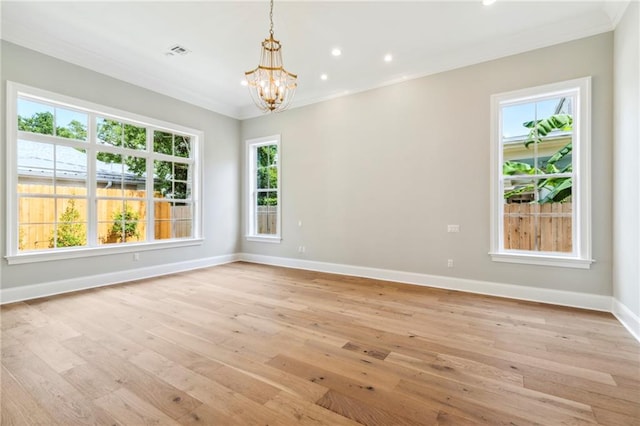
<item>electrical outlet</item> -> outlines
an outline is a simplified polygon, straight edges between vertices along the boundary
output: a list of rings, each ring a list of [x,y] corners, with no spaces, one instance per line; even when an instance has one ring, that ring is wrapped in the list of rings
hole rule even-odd
[[[448,225],[447,228],[447,232],[452,233],[456,233],[460,232],[460,228],[459,225],[455,224],[456,225]]]
[[[447,262],[447,267],[449,268],[453,268],[454,264],[453,261],[454,263],[453,259],[448,259]]]
[[[138,253],[134,253],[133,256],[133,261],[139,261],[140,257],[140,254]]]

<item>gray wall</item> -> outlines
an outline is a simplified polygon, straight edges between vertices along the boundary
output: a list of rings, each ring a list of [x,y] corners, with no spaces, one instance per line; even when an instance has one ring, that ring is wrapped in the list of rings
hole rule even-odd
[[[2,92],[0,120],[1,128],[5,129],[6,81],[10,80],[108,106],[204,131],[203,228],[205,240],[203,246],[142,252],[140,261],[134,263],[131,254],[114,255],[23,265],[8,265],[3,258],[0,262],[2,288],[26,285],[114,272],[130,269],[198,259],[233,253],[238,250],[239,208],[239,176],[240,152],[238,142],[240,138],[238,121],[186,103],[106,76],[7,42],[1,41],[1,78]],[[6,252],[5,235],[6,187],[4,169],[6,158],[6,136],[4,129],[1,133],[0,162],[0,219],[0,252],[4,258]]]
[[[640,65],[639,61],[640,51],[639,31],[640,23],[640,5],[636,2],[632,2],[615,31],[614,42],[614,74],[615,78],[614,91],[615,100],[614,109],[614,176],[613,188],[614,200],[614,246],[613,293],[614,297],[636,315],[640,316],[640,172],[638,166],[640,162],[640,111],[639,107],[640,91]]]
[[[283,243],[271,244],[241,241],[242,252],[473,279],[604,295],[612,295],[612,211],[612,59],[613,33],[600,35],[340,98],[275,115],[246,120],[241,123],[242,140],[281,133]],[[593,253],[596,263],[588,270],[495,263],[489,259],[489,100],[491,94],[580,77],[593,76],[593,191]],[[460,234],[447,234],[446,224],[460,224]],[[445,264],[448,258],[454,259],[455,267],[449,270]],[[306,254],[297,253],[300,245],[306,246]],[[243,196],[243,213],[247,205]]]

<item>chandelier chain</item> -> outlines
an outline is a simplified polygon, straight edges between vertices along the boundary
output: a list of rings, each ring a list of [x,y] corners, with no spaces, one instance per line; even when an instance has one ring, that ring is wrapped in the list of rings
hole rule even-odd
[[[273,0],[271,0],[270,3],[270,34],[273,39],[274,30],[273,32],[273,4],[274,4]]]

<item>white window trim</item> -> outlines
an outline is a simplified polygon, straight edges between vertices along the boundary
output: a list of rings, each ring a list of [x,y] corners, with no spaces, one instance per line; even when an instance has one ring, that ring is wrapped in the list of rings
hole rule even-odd
[[[246,140],[246,184],[247,204],[246,233],[245,237],[247,241],[271,243],[280,243],[282,239],[281,236],[282,223],[281,218],[282,193],[281,182],[281,166],[282,162],[281,143],[281,136],[279,134],[271,136]],[[256,189],[255,156],[255,148],[266,145],[276,145],[278,153],[278,186],[277,190],[278,198],[277,213],[276,234],[272,235],[257,234],[255,229],[255,208],[253,200]]]
[[[7,81],[6,89],[6,134],[7,146],[6,171],[7,183],[6,230],[6,259],[9,264],[19,264],[135,252],[199,245],[203,244],[202,203],[201,197],[202,179],[201,166],[204,135],[202,131],[132,113],[11,81]],[[193,238],[186,238],[100,246],[89,246],[62,248],[54,250],[18,252],[17,205],[18,198],[16,189],[18,181],[16,156],[17,140],[17,100],[20,95],[48,103],[52,101],[57,105],[104,116],[129,123],[152,127],[156,130],[166,131],[193,136],[192,152],[194,152],[193,165],[192,202],[194,214],[193,223]],[[89,244],[92,219],[89,215],[87,228]],[[153,218],[153,204],[148,210]],[[92,170],[93,165],[89,162],[87,172]],[[87,126],[96,127],[90,120]],[[90,202],[88,215],[92,214]]]
[[[491,116],[490,142],[491,162],[490,196],[491,212],[490,233],[491,237],[489,254],[493,261],[501,262],[588,269],[594,261],[591,256],[592,241],[591,224],[591,76],[577,79],[492,95],[490,112]],[[574,135],[579,138],[579,144],[573,148],[575,177],[574,188],[575,207],[573,214],[574,252],[568,254],[504,249],[503,222],[503,197],[499,183],[503,160],[500,142],[501,131],[500,110],[501,103],[513,103],[531,100],[557,92],[560,94],[569,91],[577,91],[576,114],[580,121],[574,129]]]

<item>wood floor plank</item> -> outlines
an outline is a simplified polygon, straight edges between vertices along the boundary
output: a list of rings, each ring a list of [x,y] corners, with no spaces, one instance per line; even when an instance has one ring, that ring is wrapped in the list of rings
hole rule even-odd
[[[70,339],[64,342],[65,346],[84,359],[96,369],[107,375],[111,380],[132,392],[143,400],[159,409],[171,418],[176,419],[192,411],[202,403],[165,382],[156,376],[150,374],[111,352],[105,347],[82,336],[77,338]]]
[[[366,406],[377,407],[381,410],[376,416],[401,416],[406,424],[418,423],[429,424],[435,422],[438,412],[430,407],[426,406],[411,398],[399,395],[370,377],[362,375],[359,381],[352,377],[347,377],[335,371],[328,365],[323,368],[288,356],[280,355],[266,363],[318,384],[338,394],[328,396],[324,394],[323,399],[328,405],[337,404],[332,408],[326,405],[320,405],[337,412],[334,408],[342,406],[341,402],[349,403],[344,408]],[[359,421],[360,415],[354,412],[346,417]],[[349,396],[348,400],[344,400],[341,396]],[[354,408],[358,413],[360,408]]]
[[[116,420],[94,404],[64,379],[54,370],[35,355],[25,348],[19,347],[13,347],[4,349],[2,360],[3,365],[15,379],[47,412],[56,422],[66,425],[88,425],[119,424]]]
[[[159,410],[130,391],[124,388],[121,388],[115,391],[95,400],[95,404],[103,409],[115,418],[119,420],[123,425],[158,425],[160,424],[170,426],[179,424]]]
[[[358,423],[344,416],[338,414],[320,405],[302,399],[285,392],[281,392],[276,396],[268,401],[265,405],[273,410],[284,413],[292,419],[292,423],[303,425],[316,426],[356,426]]]
[[[9,371],[3,366],[0,375],[0,379],[2,391],[0,401],[0,424],[8,426],[32,425],[37,426],[52,426],[60,424],[51,417],[43,407],[20,385]]]
[[[382,425],[404,425],[419,426],[436,424],[436,417],[426,420],[424,418],[416,419],[410,419],[401,417],[375,406],[369,405],[359,400],[330,389],[321,399],[317,401],[318,405],[334,412],[342,416],[352,419],[358,423],[369,426]]]
[[[278,425],[347,426],[357,424],[382,425],[581,425],[640,426],[640,345],[611,314],[355,277],[237,262],[225,265],[1,306],[1,425],[152,424],[213,425]]]

